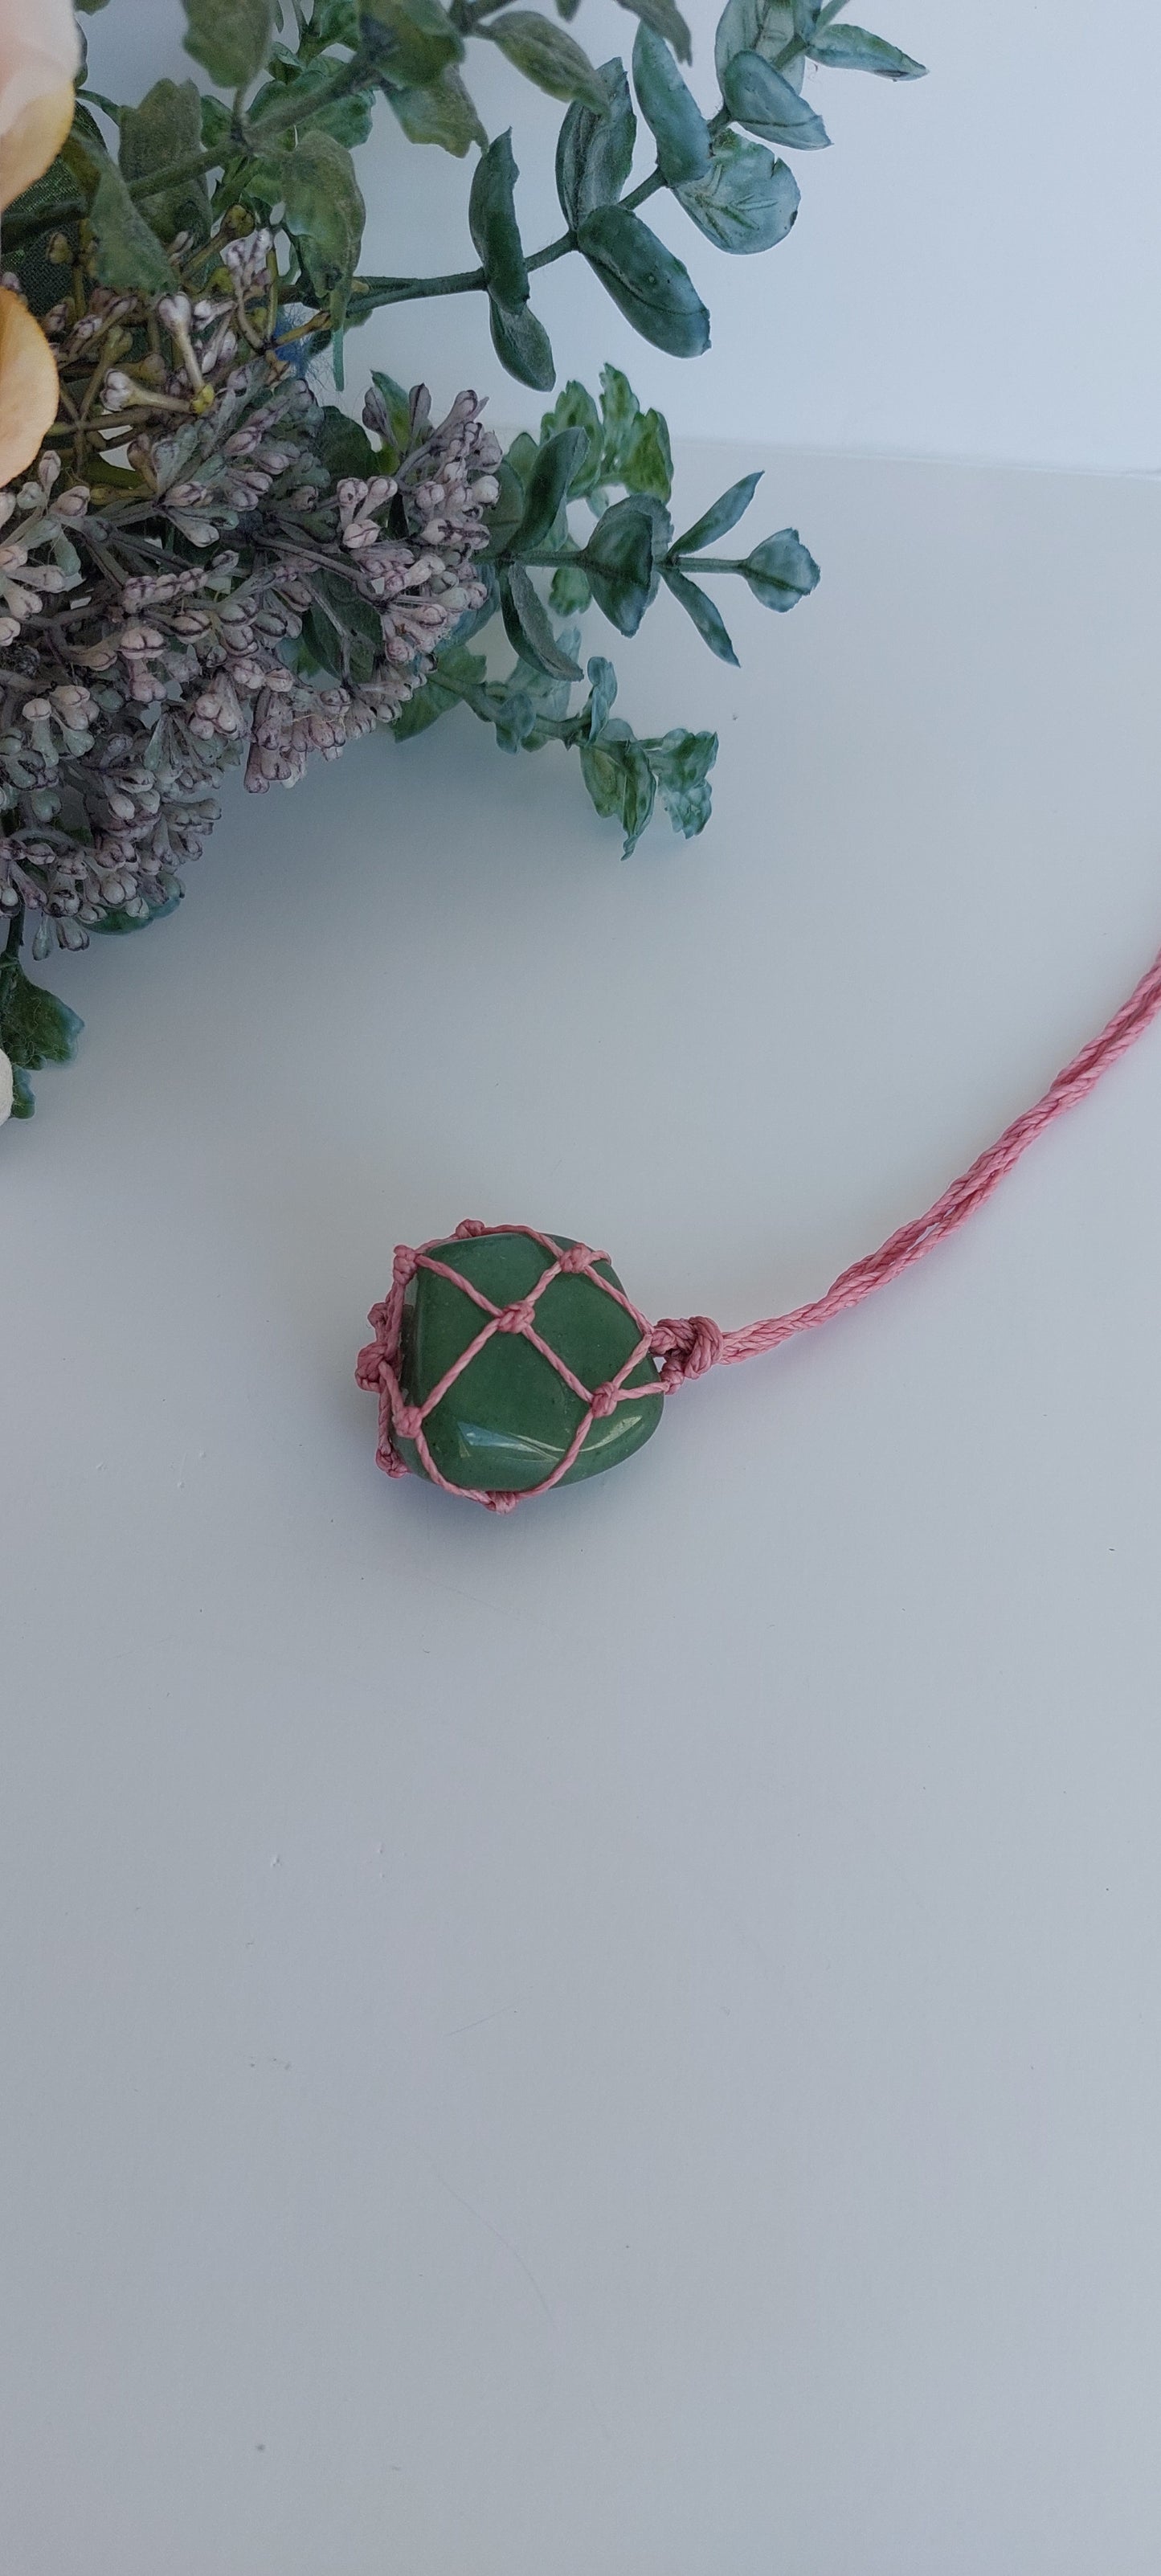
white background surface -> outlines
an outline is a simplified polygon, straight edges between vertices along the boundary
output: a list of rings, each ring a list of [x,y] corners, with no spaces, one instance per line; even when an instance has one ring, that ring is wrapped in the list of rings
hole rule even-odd
[[[0,2564],[31,2576],[1093,2576],[1153,2576],[1161,2551],[1161,2077],[1158,1636],[1161,1030],[1035,1151],[971,1229],[858,1314],[778,1357],[690,1390],[626,1469],[500,1521],[374,1471],[374,1409],[351,1369],[394,1245],[476,1214],[538,1218],[607,1243],[644,1308],[741,1319],[800,1299],[934,1195],[1122,998],[1158,940],[1156,703],[1161,495],[1131,482],[774,458],[761,525],[796,519],[825,563],[817,599],[785,622],[733,604],[743,672],[713,664],[667,602],[622,668],[638,722],[714,717],[724,735],[714,827],[688,848],[655,831],[626,869],[555,754],[506,765],[466,717],[405,750],[375,740],[289,797],[235,799],[177,924],[54,970],[90,1023],[79,1068],[39,1078],[36,1122],[3,1134],[4,1770],[0,1818],[4,2210]],[[680,500],[692,516],[736,467],[728,453],[686,458]]]
[[[804,202],[792,236],[764,259],[720,257],[669,200],[652,200],[647,216],[687,262],[713,317],[713,351],[685,363],[644,348],[579,260],[564,261],[538,278],[534,302],[552,336],[561,372],[594,380],[612,357],[685,434],[1134,470],[1158,466],[1161,411],[1161,173],[1155,104],[1161,91],[1161,17],[1149,0],[1121,0],[1112,30],[1085,0],[859,0],[852,13],[931,66],[927,80],[902,87],[842,72],[811,75],[834,148],[795,157]],[[368,203],[366,266],[425,275],[470,263],[465,211],[472,164],[403,144],[388,110],[380,110],[376,146],[359,156]],[[352,346],[353,369],[383,363],[406,383],[422,376],[446,402],[464,381],[495,388],[500,418],[538,422],[543,401],[498,376],[481,295],[393,311]],[[465,66],[489,133],[514,123],[522,227],[529,248],[561,231],[551,167],[560,111],[477,40]],[[95,85],[131,98],[161,69],[185,76],[177,0],[121,0],[87,23]],[[573,28],[595,61],[631,52],[633,21],[611,0],[585,0]],[[717,6],[686,0],[694,41],[693,85],[707,108],[717,105],[712,42]]]

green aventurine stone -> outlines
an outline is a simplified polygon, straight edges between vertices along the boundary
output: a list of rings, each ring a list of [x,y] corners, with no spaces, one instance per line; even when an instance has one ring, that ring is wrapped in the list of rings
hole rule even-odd
[[[541,1484],[570,1446],[586,1407],[541,1354],[519,1333],[496,1333],[425,1419],[424,1429],[433,1459],[449,1484],[515,1493]],[[641,1337],[631,1316],[584,1275],[557,1277],[537,1301],[537,1330],[587,1388],[595,1390],[616,1375]],[[399,1379],[407,1401],[421,1404],[480,1329],[485,1315],[461,1289],[421,1268],[409,1287],[402,1336]],[[539,1244],[517,1231],[454,1240],[431,1249],[502,1308],[531,1294],[550,1259]],[[657,1428],[665,1400],[656,1393],[620,1402],[609,1416],[593,1421],[579,1454],[561,1483],[573,1482],[615,1465],[641,1446]],[[659,1371],[645,1358],[626,1381],[633,1388],[656,1386]],[[414,1472],[423,1473],[414,1443],[400,1439],[398,1449]],[[620,1286],[610,1264],[601,1261],[597,1274]],[[576,1240],[560,1234],[552,1238],[563,1250]]]

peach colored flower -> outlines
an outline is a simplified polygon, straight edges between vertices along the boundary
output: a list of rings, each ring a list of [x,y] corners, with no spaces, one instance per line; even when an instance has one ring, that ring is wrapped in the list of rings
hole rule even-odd
[[[0,208],[6,207],[48,168],[69,131],[73,113],[73,82],[81,60],[79,38],[71,0],[0,0]]]
[[[0,210],[8,205],[48,168],[69,131],[73,113],[73,85],[81,51],[71,0],[0,0]],[[56,414],[58,393],[56,365],[44,334],[14,290],[0,286],[0,484],[8,483],[31,463]]]
[[[0,485],[7,484],[30,465],[57,413],[58,381],[54,357],[44,333],[15,290],[0,285]]]

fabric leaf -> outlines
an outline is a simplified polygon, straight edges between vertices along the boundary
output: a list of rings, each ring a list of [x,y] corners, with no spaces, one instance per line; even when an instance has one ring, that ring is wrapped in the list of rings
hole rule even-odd
[[[192,79],[179,84],[165,78],[155,83],[137,106],[122,108],[119,127],[119,166],[127,186],[201,148],[201,95]],[[135,201],[153,229],[167,242],[180,230],[189,230],[197,241],[205,241],[209,232],[209,200],[204,177],[198,175],[177,183],[158,197]]]
[[[926,67],[897,47],[859,27],[843,23],[827,26],[812,37],[808,50],[813,60],[832,68],[848,68],[875,74],[894,81],[907,81],[925,76]]]
[[[744,576],[754,596],[764,605],[780,612],[791,609],[814,590],[820,578],[819,567],[800,540],[797,530],[787,527],[753,549],[743,568]]]
[[[603,205],[584,217],[578,228],[578,244],[624,316],[652,344],[676,356],[699,355],[709,347],[709,315],[680,260],[629,210],[617,205]]]
[[[186,19],[185,50],[204,67],[214,85],[230,92],[246,86],[264,68],[274,27],[274,0],[184,0]]]
[[[702,178],[710,166],[711,132],[693,96],[681,76],[669,47],[643,23],[638,28],[633,50],[633,76],[639,105],[657,143],[659,167],[667,184],[675,188],[682,182]]]
[[[662,577],[674,597],[685,610],[709,648],[719,659],[736,666],[738,659],[723,620],[714,602],[693,582],[675,566],[667,563],[661,566]]]
[[[558,645],[547,613],[527,573],[519,564],[508,567],[501,576],[501,605],[505,630],[515,650],[550,676],[572,680],[583,677],[579,665]]]
[[[600,76],[581,46],[559,26],[533,10],[509,9],[491,23],[484,23],[480,29],[528,79],[551,96],[566,100],[582,99],[598,116],[604,112],[604,87]]]
[[[773,247],[788,235],[797,218],[801,196],[796,179],[785,162],[772,156],[763,146],[727,129],[713,140],[708,173],[674,190],[679,202],[695,224],[719,249],[734,255],[751,255]]]
[[[704,549],[717,541],[734,527],[748,508],[762,475],[760,469],[735,482],[688,531],[674,542],[671,553],[674,558]]]
[[[489,297],[489,316],[492,341],[501,363],[515,379],[538,391],[550,391],[555,381],[555,364],[548,334],[526,301],[509,307],[495,293]]]
[[[568,224],[575,229],[587,213],[618,198],[631,169],[636,138],[636,120],[623,65],[617,59],[601,66],[598,76],[605,92],[605,104],[599,112],[577,100],[562,122],[556,150],[556,181],[559,201]]]
[[[722,84],[724,101],[732,116],[763,139],[789,149],[825,149],[830,140],[822,120],[801,95],[756,52],[741,52],[728,62]]]
[[[497,137],[482,154],[473,177],[469,202],[469,229],[490,289],[504,307],[526,304],[529,291],[528,275],[515,211],[514,188],[518,175],[509,130]]]

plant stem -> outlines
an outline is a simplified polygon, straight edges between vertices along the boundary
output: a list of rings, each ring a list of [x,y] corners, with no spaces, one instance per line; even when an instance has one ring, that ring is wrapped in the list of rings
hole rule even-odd
[[[366,58],[357,52],[346,63],[336,64],[331,80],[315,89],[308,103],[296,102],[293,86],[282,91],[247,128],[246,143],[256,151],[292,126],[309,124],[323,109],[368,84],[373,74]],[[222,155],[198,147],[129,184],[129,195],[138,201],[162,194],[183,181],[229,165]],[[86,213],[87,201],[78,189],[73,199],[57,198],[50,212],[4,225],[7,245],[57,229],[66,221]]]
[[[331,80],[315,91],[307,105],[296,104],[293,85],[284,89],[247,128],[246,142],[256,149],[293,126],[309,124],[323,109],[374,80],[373,67],[358,51],[344,64],[336,64]],[[357,324],[385,305],[487,289],[483,267],[428,277],[398,278],[376,277],[361,281],[348,306],[348,324]],[[220,156],[200,148],[129,184],[129,193],[135,200],[157,196],[186,180],[229,165]],[[11,244],[59,228],[61,223],[86,212],[86,202],[79,192],[72,200],[57,199],[50,214],[19,220],[6,227],[6,240]],[[453,0],[452,19],[461,32],[470,33],[476,22],[504,4],[504,0]],[[537,271],[572,253],[578,246],[576,233],[570,229],[526,259],[529,272]],[[633,212],[666,185],[659,165],[620,202]],[[807,50],[806,39],[794,38],[775,57],[774,68],[782,73]],[[848,0],[826,0],[816,23],[821,30],[837,16]],[[732,123],[724,105],[708,122],[710,134],[716,137]],[[306,337],[311,330],[329,328],[329,316],[322,315],[317,324],[303,325],[286,337]]]

